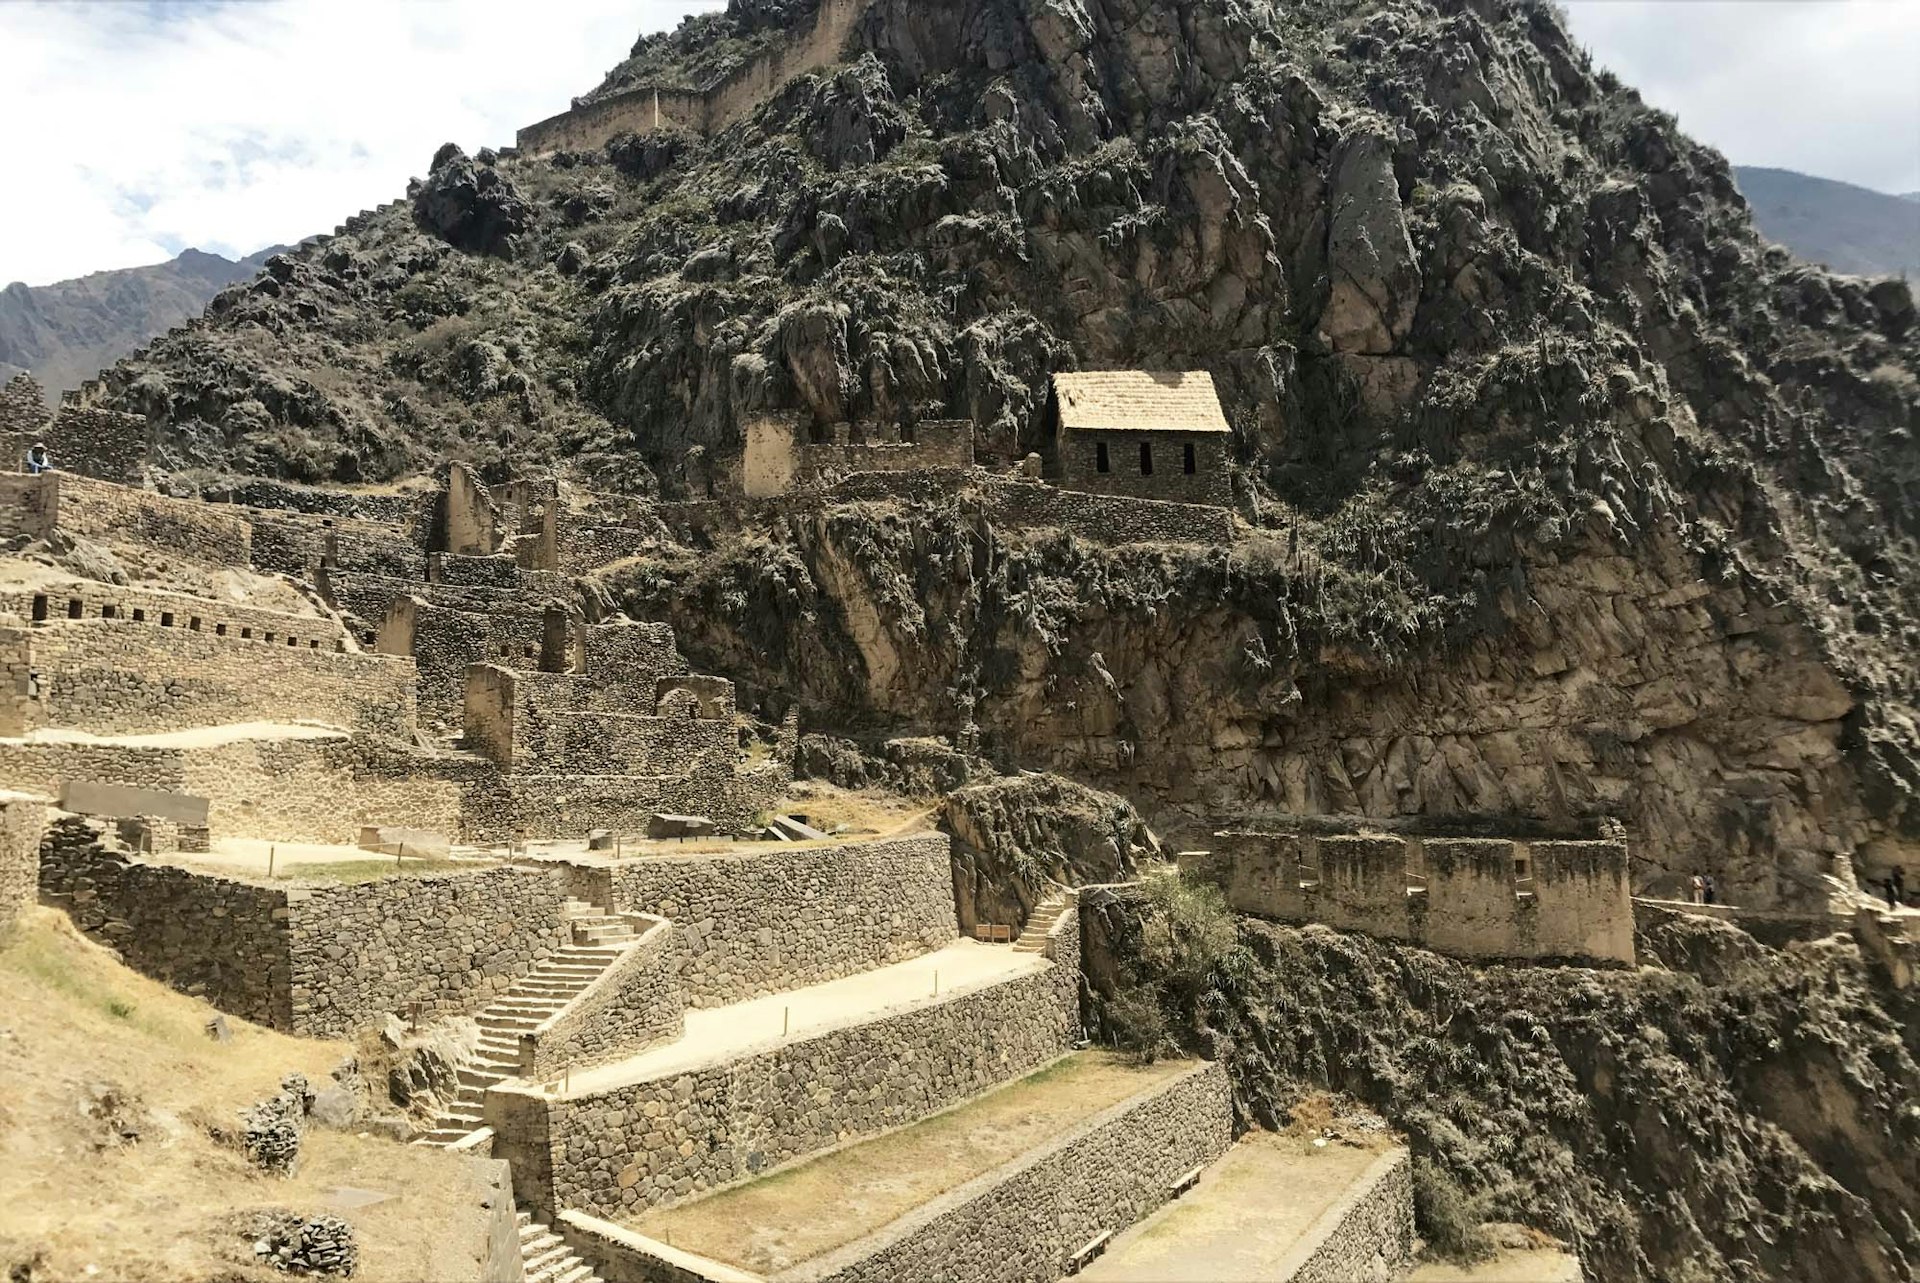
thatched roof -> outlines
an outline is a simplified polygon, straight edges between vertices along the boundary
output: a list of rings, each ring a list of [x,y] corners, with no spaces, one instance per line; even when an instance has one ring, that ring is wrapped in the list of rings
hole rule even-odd
[[[1229,431],[1210,374],[1205,371],[1176,371],[1113,370],[1054,374],[1053,389],[1062,430],[1109,430],[1225,433]]]

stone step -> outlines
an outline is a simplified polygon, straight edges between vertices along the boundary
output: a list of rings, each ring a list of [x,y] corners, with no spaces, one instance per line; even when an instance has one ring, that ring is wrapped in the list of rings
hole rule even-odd
[[[552,1236],[552,1245],[535,1251],[528,1251],[523,1244],[523,1257],[527,1273],[530,1278],[551,1267],[561,1265],[572,1258],[572,1254],[563,1242],[556,1236]]]
[[[497,1084],[508,1077],[514,1076],[517,1066],[502,1066],[497,1069],[492,1065],[476,1066],[472,1064],[458,1072],[457,1080],[460,1086],[465,1087],[471,1086],[482,1090]]]
[[[519,1225],[519,1238],[522,1246],[523,1260],[529,1251],[541,1251],[561,1240],[546,1225],[533,1222],[530,1216],[522,1213]]]
[[[523,1232],[527,1227],[536,1225],[531,1214],[524,1211],[516,1210],[515,1218],[517,1225],[521,1227]],[[544,1225],[538,1228],[545,1229]]]
[[[536,997],[503,999],[484,1009],[483,1014],[517,1015],[549,1015],[567,1006],[566,999]]]
[[[538,1019],[519,1016],[496,1016],[488,1014],[483,1014],[477,1018],[477,1023],[482,1030],[525,1032],[533,1031],[542,1022]]]

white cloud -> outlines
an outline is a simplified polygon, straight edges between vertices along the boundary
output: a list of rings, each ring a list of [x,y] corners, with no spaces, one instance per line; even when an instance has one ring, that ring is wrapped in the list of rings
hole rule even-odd
[[[1719,149],[1734,163],[1787,168],[1891,192],[1920,191],[1920,5],[1910,0],[1564,0],[1574,37],[1653,105],[1675,113],[1684,132]]]
[[[539,8],[518,0],[276,0],[272,3],[15,3],[0,3],[0,118],[9,122],[9,170],[19,179],[0,211],[0,279],[40,284],[103,269],[161,261],[189,245],[234,256],[330,229],[348,214],[402,195],[407,178],[424,172],[435,148],[449,139],[467,148],[509,144],[516,128],[564,109],[625,55],[639,32],[672,26],[688,13],[719,8],[719,0],[575,0]]]

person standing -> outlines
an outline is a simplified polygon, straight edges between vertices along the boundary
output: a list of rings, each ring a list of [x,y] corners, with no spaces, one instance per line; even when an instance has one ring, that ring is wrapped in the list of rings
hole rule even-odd
[[[1715,882],[1710,874],[1702,874],[1703,888],[1703,904],[1712,905],[1717,903]]]
[[[1702,875],[1698,873],[1691,876],[1689,887],[1689,901],[1697,905],[1705,903],[1705,883]]]

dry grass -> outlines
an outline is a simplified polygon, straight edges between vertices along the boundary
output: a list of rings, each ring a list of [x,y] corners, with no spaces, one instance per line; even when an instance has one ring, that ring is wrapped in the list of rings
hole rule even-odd
[[[884,1226],[918,1206],[1012,1159],[1109,1107],[1191,1067],[1176,1060],[1141,1069],[1108,1052],[1078,1053],[980,1098],[906,1128],[834,1152],[694,1202],[645,1215],[634,1223],[638,1231],[685,1249],[756,1272],[770,1274],[824,1254]]]
[[[208,1126],[233,1127],[239,1110],[275,1091],[282,1076],[297,1069],[322,1086],[350,1045],[292,1038],[228,1017],[233,1039],[218,1044],[204,1033],[213,1008],[127,970],[111,953],[81,938],[62,913],[35,908],[0,952],[0,1210],[0,1274],[29,1265],[33,1280],[141,1280],[145,1283],[284,1278],[252,1263],[249,1245],[231,1223],[251,1208],[282,1207],[306,1214],[332,1210],[354,1224],[361,1245],[362,1281],[476,1278],[483,1230],[471,1160],[364,1136],[309,1130],[297,1176],[283,1181],[257,1172],[240,1151],[212,1140]],[[140,1128],[133,1144],[101,1146],[108,1130],[83,1111],[94,1084],[110,1084],[133,1103],[122,1113]],[[352,1211],[333,1207],[333,1192],[343,1186],[393,1194],[389,1201]]]
[[[844,824],[849,832],[867,830],[883,834],[910,831],[926,826],[936,805],[935,799],[913,798],[879,790],[847,790],[819,781],[798,781],[778,806],[779,814],[805,814],[810,826],[829,832]]]

